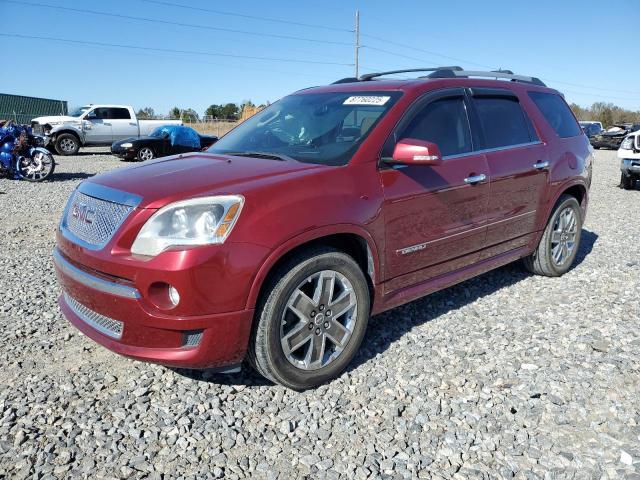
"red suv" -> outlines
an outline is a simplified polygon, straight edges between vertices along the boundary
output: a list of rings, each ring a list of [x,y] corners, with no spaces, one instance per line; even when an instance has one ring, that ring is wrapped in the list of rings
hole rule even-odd
[[[558,277],[569,269],[576,256],[588,201],[592,156],[589,142],[560,94],[537,79],[505,72],[474,72],[448,67],[423,70],[428,76],[410,80],[383,80],[379,74],[341,80],[331,85],[303,90],[278,101],[228,133],[206,152],[169,157],[104,174],[82,182],[70,197],[60,225],[54,259],[63,291],[59,304],[69,321],[96,342],[127,357],[178,367],[236,370],[246,358],[266,378],[294,389],[310,388],[337,376],[354,357],[364,336],[368,317],[520,259],[534,273]]]

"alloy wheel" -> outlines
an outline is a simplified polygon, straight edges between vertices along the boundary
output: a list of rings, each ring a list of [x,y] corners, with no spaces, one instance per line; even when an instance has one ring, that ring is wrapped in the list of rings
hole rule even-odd
[[[286,358],[294,366],[303,370],[315,370],[327,366],[339,357],[347,345],[353,333],[357,316],[357,299],[352,284],[343,274],[332,270],[323,270],[308,277],[293,291],[288,300],[281,319],[280,334],[281,345]]]
[[[36,152],[31,159],[24,157],[19,160],[18,165],[19,175],[23,178],[33,181],[38,181],[48,176],[53,166],[53,159],[42,152]]]
[[[60,141],[60,148],[63,152],[70,153],[74,151],[76,147],[76,145],[75,141],[70,138],[65,138]]]
[[[145,161],[153,159],[154,155],[152,150],[149,148],[145,147],[140,150],[138,155],[140,160]]]
[[[555,220],[551,237],[551,256],[555,265],[559,267],[564,265],[572,256],[576,244],[577,228],[577,220],[575,210],[571,207],[567,207],[558,214]]]

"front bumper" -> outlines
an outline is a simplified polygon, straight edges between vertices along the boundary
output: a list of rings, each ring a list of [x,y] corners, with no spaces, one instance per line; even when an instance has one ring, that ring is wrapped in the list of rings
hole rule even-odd
[[[634,175],[640,175],[640,159],[631,159],[623,158],[621,161],[621,172],[627,176]]]
[[[253,310],[247,309],[229,312],[188,316],[150,310],[143,295],[133,282],[95,271],[74,263],[60,251],[56,250],[53,255],[56,272],[63,291],[59,301],[60,308],[67,319],[84,334],[101,345],[117,353],[134,359],[185,368],[219,368],[238,365],[244,359],[250,334],[253,315]]]
[[[111,145],[111,153],[116,156],[120,158],[129,159],[135,158],[137,154],[136,148],[131,147],[126,149],[119,146]]]

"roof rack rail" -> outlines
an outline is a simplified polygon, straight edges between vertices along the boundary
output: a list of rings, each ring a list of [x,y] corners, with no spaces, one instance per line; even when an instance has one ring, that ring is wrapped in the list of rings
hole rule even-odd
[[[387,71],[365,74],[358,77],[348,77],[337,80],[332,84],[351,83],[361,81],[369,81],[378,77],[402,73],[423,72],[434,72],[439,70],[456,71],[463,71],[462,67],[456,66],[445,66],[443,67],[425,68],[407,69]]]
[[[540,86],[546,87],[546,84],[536,77],[527,76],[514,74],[511,70],[502,69],[487,71],[475,71],[465,70],[458,66],[444,66],[446,67],[423,68],[396,70],[365,74],[358,78],[354,77],[347,77],[334,82],[334,84],[347,83],[351,83],[363,81],[369,81],[378,77],[402,73],[423,72],[432,72],[427,75],[418,78],[427,78],[431,79],[442,78],[464,78],[475,77],[498,78],[507,79],[516,82],[528,83]]]
[[[512,71],[508,70],[478,71],[472,71],[452,69],[448,70],[444,69],[438,69],[426,77],[429,78],[463,78],[476,77],[499,78],[507,79],[516,82],[528,83],[540,86],[546,87],[546,84],[536,77],[527,76],[514,74]]]

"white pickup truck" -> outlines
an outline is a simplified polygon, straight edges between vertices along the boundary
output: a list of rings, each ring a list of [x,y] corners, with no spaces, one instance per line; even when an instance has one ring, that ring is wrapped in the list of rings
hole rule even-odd
[[[114,142],[127,138],[144,136],[149,134],[156,127],[169,124],[182,125],[182,120],[138,120],[132,107],[120,105],[91,105],[79,108],[67,116],[50,116],[34,118],[31,123],[34,135],[43,135],[45,147],[55,149],[59,155],[75,155],[81,146],[93,146],[110,145]]]

